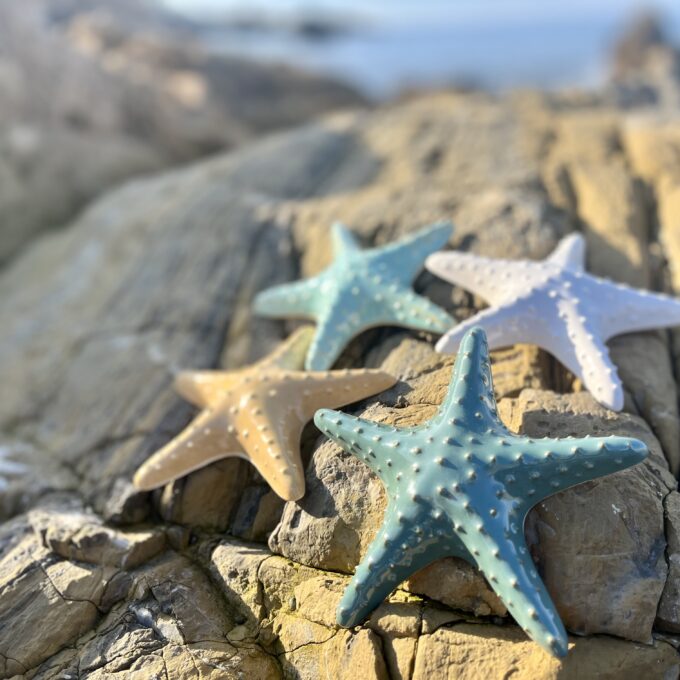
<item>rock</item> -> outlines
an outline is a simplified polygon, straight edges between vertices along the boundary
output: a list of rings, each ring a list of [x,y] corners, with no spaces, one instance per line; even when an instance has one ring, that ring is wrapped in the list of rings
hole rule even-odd
[[[0,13],[0,177],[1,263],[7,261],[39,232],[63,226],[92,198],[129,177],[230,148],[262,132],[297,124],[325,111],[364,104],[361,96],[350,88],[328,78],[306,74],[292,68],[255,63],[209,53],[200,47],[188,21],[179,33],[168,30],[172,22],[160,6],[145,2],[140,31],[130,13],[110,1],[68,7],[60,0],[39,0],[30,4],[3,3]]]
[[[162,531],[152,527],[148,530],[126,531],[115,530],[105,526],[97,516],[77,506],[60,511],[39,509],[29,513],[29,521],[45,548],[67,560],[126,569],[132,568],[148,561],[163,550],[165,546],[165,537]]]
[[[498,597],[487,585],[474,567],[463,560],[455,558],[444,558],[433,563],[418,572],[404,584],[404,588],[412,592],[425,595],[452,608],[471,612],[477,616],[487,616],[492,614],[502,616],[507,615],[507,609]]]
[[[677,405],[677,389],[673,374],[673,361],[665,332],[652,332],[629,334],[614,338],[610,342],[611,355],[619,370],[619,374],[623,382],[627,401],[626,410],[643,416],[659,440],[671,470],[677,476],[680,471],[680,421]]]
[[[223,531],[228,528],[242,489],[248,479],[248,469],[244,461],[237,459],[219,461],[165,487],[160,497],[159,508],[161,515],[165,521],[196,527],[210,528]]]
[[[524,680],[576,679],[591,677],[604,680],[635,677],[641,674],[659,679],[677,677],[679,666],[676,651],[668,644],[660,642],[648,647],[630,644],[608,637],[570,638],[569,653],[565,660],[559,661],[525,640],[520,630],[513,626],[501,628],[491,626],[462,623],[450,628],[444,627],[429,635],[422,636],[419,642],[412,680],[424,680],[428,678],[469,679],[482,677],[495,678],[513,677]]]
[[[611,73],[612,94],[615,101],[625,107],[652,105],[673,107],[680,99],[680,52],[669,43],[662,18],[651,11],[645,11],[635,16],[614,46]]]
[[[91,629],[97,621],[107,587],[117,571],[116,567],[80,564],[58,559],[40,543],[38,536],[31,531],[25,517],[20,517],[3,526],[4,539],[0,559],[0,632],[0,660],[0,677],[6,678],[24,673],[38,665]],[[38,636],[35,631],[44,631]]]
[[[219,593],[214,589],[206,575],[188,559],[170,553],[130,574],[127,601],[111,609],[78,644],[55,655],[32,672],[33,677],[46,679],[86,673],[92,678],[127,677],[145,678],[158,671],[170,677],[220,678],[225,677],[280,677],[279,664],[259,647],[227,640],[227,633],[237,625],[225,610]]]
[[[135,468],[188,423],[194,411],[170,390],[178,369],[237,367],[260,357],[295,326],[252,318],[248,307],[255,291],[320,269],[328,259],[327,223],[339,217],[355,227],[367,244],[384,242],[432,219],[452,218],[459,223],[451,245],[491,256],[543,257],[570,228],[583,228],[591,240],[591,267],[618,278],[659,287],[672,278],[663,261],[675,262],[669,213],[663,213],[658,243],[654,229],[677,176],[673,124],[634,126],[598,99],[515,95],[511,98],[439,93],[368,112],[346,113],[185,169],[131,182],[97,201],[66,230],[35,243],[0,273],[0,429],[4,448],[0,450],[0,616],[3,674],[48,679],[69,677],[237,677],[306,678],[355,676],[409,678],[440,676],[623,677],[648,669],[671,678],[676,672],[676,482],[666,463],[677,464],[676,362],[666,333],[637,334],[611,342],[626,388],[626,412],[614,415],[598,406],[553,358],[531,346],[518,346],[493,353],[492,370],[503,416],[511,428],[538,435],[618,433],[642,437],[651,448],[650,460],[631,470],[554,496],[531,512],[525,531],[533,554],[569,630],[580,635],[564,663],[547,658],[516,628],[479,572],[464,562],[447,558],[404,582],[362,625],[346,632],[335,626],[335,608],[351,573],[383,518],[383,487],[359,461],[339,451],[310,426],[300,440],[308,485],[303,500],[282,506],[251,468],[236,461],[220,461],[152,494],[137,494],[129,484]],[[429,336],[385,327],[359,335],[343,355],[339,365],[383,366],[401,379],[393,388],[346,410],[407,426],[432,416],[447,389],[454,358],[435,354]],[[423,273],[415,286],[462,319],[480,308],[480,301]],[[614,204],[594,189],[602,176],[620,201]],[[643,199],[644,229],[635,217]]]
[[[665,531],[667,542],[666,552],[668,563],[669,574],[662,594],[658,609],[656,625],[661,630],[676,633],[680,632],[680,494],[674,491],[666,496],[664,505],[665,513]]]

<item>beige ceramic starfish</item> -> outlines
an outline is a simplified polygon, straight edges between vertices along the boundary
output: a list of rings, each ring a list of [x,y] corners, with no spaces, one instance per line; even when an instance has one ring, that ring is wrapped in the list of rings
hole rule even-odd
[[[286,500],[296,500],[304,496],[304,476],[299,448],[300,436],[305,425],[319,408],[336,408],[378,393],[392,386],[397,380],[383,371],[364,369],[318,372],[301,372],[309,345],[314,335],[314,327],[308,326],[300,329],[271,354],[252,366],[236,371],[200,371],[182,372],[176,377],[175,388],[185,398],[203,410],[185,430],[147,460],[135,474],[134,485],[140,490],[151,490],[183,476],[216,460],[229,457],[241,457],[251,462],[279,496]]]

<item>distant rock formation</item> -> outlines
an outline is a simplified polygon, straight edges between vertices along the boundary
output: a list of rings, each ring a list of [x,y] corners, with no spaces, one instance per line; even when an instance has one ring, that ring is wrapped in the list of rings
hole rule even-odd
[[[644,12],[634,19],[615,45],[612,53],[611,74],[611,81],[618,104],[626,107],[651,105],[666,107],[680,107],[680,51],[669,42],[661,17],[652,12]]]

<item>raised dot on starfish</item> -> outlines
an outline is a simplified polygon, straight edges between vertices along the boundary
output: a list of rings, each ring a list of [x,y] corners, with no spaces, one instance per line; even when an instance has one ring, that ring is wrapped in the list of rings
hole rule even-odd
[[[478,566],[515,619],[533,639],[554,655],[566,655],[567,648],[566,632],[529,555],[521,528],[530,507],[560,490],[630,467],[646,458],[647,447],[638,440],[623,437],[531,440],[511,433],[499,419],[495,407],[487,347],[483,330],[474,327],[464,336],[448,392],[436,415],[428,422],[413,428],[399,429],[324,409],[315,414],[315,423],[324,425],[324,432],[350,454],[354,451],[346,443],[350,433],[359,446],[370,443],[375,456],[363,460],[385,484],[388,502],[382,526],[344,594],[337,615],[339,625],[353,627],[384,600],[397,584],[434,560],[447,556],[458,556]],[[409,447],[395,448],[375,439],[390,431],[390,441],[408,441]],[[448,441],[467,442],[466,447],[449,445]],[[415,444],[421,451],[416,458],[410,450]],[[392,461],[389,467],[381,466],[386,457]],[[411,469],[417,457],[418,474]],[[546,448],[553,454],[546,459]],[[398,493],[401,485],[408,492]],[[370,560],[370,573],[365,564]]]
[[[451,327],[453,320],[446,312],[427,299],[412,292],[410,288],[413,281],[422,268],[424,259],[447,243],[453,228],[449,223],[436,224],[388,245],[370,249],[361,249],[351,231],[337,222],[332,228],[332,237],[335,259],[329,267],[316,277],[272,288],[257,295],[254,302],[254,311],[261,315],[278,318],[294,317],[316,320],[317,328],[304,365],[310,370],[322,370],[331,367],[351,339],[368,328],[389,325],[412,328],[441,334]]]
[[[285,500],[297,500],[304,495],[304,476],[298,443],[304,426],[321,406],[334,408],[357,401],[387,389],[394,384],[395,379],[384,371],[363,369],[318,373],[301,371],[314,330],[310,325],[300,329],[270,355],[252,366],[236,371],[204,371],[179,373],[175,381],[175,388],[186,399],[202,409],[190,425],[144,463],[134,475],[134,485],[141,490],[149,490],[163,485],[222,458],[241,457],[252,463],[277,494]]]
[[[638,290],[591,275],[584,271],[585,242],[581,234],[571,234],[562,240],[552,254],[543,261],[497,260],[459,252],[439,252],[426,259],[426,268],[443,279],[469,290],[486,300],[491,306],[451,329],[437,343],[437,351],[454,354],[466,332],[473,327],[478,326],[485,329],[491,349],[518,343],[534,344],[551,353],[574,373],[601,404],[616,411],[623,407],[623,388],[606,345],[607,339],[620,334],[680,324],[680,301],[667,296]]]

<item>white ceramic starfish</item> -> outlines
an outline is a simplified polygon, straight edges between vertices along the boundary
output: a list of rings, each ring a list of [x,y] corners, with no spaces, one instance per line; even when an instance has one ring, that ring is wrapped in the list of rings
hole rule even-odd
[[[491,349],[519,343],[535,344],[552,354],[581,379],[584,385],[601,404],[618,412],[623,406],[623,388],[606,344],[608,339],[624,333],[680,325],[680,302],[667,296],[639,290],[585,273],[585,241],[581,234],[572,234],[561,240],[550,256],[542,261],[492,259],[459,252],[440,252],[429,256],[426,262],[427,269],[445,280],[469,290],[488,301],[491,306],[451,329],[437,342],[436,351],[455,354],[465,333],[474,326],[481,326],[486,332]]]

